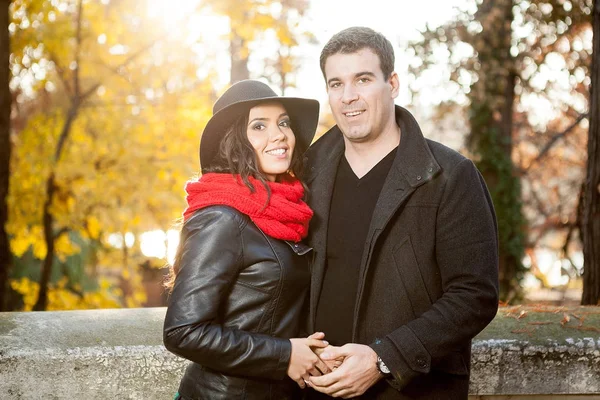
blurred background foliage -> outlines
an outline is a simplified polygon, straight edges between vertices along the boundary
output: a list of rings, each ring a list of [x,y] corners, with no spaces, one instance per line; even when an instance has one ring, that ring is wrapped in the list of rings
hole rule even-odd
[[[283,93],[294,86],[307,46],[322,45],[303,23],[311,3],[307,0],[215,0],[171,2],[160,0],[15,0],[7,2],[10,49],[8,67],[10,98],[10,143],[6,233],[9,240],[10,259],[1,261],[0,302],[6,310],[47,310],[165,305],[165,295],[161,287],[163,270],[177,243],[177,224],[185,205],[183,184],[197,174],[199,136],[212,111],[212,104],[229,83],[248,78],[262,79]],[[408,106],[423,123],[425,135],[444,142],[458,136],[456,148],[476,161],[490,188],[498,214],[501,243],[501,295],[505,302],[522,301],[527,280],[542,288],[581,288],[583,267],[582,244],[579,234],[586,172],[592,33],[592,0],[472,1],[467,1],[445,25],[423,29],[418,40],[398,41],[399,57],[408,67],[399,73],[411,96]],[[318,135],[335,123],[325,105]],[[195,36],[180,27],[190,21],[199,26]],[[433,92],[440,99],[423,106],[425,97]],[[221,79],[224,64],[229,70],[228,83]]]

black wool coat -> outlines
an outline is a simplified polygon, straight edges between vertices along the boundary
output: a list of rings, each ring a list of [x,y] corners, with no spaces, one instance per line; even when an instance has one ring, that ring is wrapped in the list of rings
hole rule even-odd
[[[498,305],[498,240],[496,218],[492,202],[483,178],[471,161],[457,152],[438,143],[424,138],[414,117],[404,108],[396,106],[396,120],[401,129],[400,145],[377,202],[364,246],[360,267],[352,335],[353,342],[371,346],[391,370],[392,375],[373,386],[363,397],[370,399],[467,399],[471,340],[494,318]],[[310,296],[309,331],[314,331],[316,310],[326,267],[326,244],[329,210],[338,163],[344,152],[343,136],[337,125],[310,147],[306,154],[307,182],[310,189],[309,203],[315,213],[309,228],[309,244],[314,250]]]

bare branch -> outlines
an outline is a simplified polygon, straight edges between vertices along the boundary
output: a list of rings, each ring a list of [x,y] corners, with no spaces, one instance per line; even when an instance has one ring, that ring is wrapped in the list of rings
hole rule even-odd
[[[67,93],[69,96],[73,96],[74,94],[70,84],[66,76],[64,68],[61,65],[52,53],[49,53],[49,57],[52,62],[54,63],[57,74],[60,80],[63,84]]]
[[[82,39],[81,35],[82,17],[83,10],[82,5],[82,0],[78,0],[78,5],[77,19],[76,28],[76,32],[75,63],[75,67],[73,75],[74,96],[79,98],[80,92],[80,81],[79,77],[80,65],[80,52]]]
[[[558,141],[563,138],[574,130],[574,129],[583,119],[588,118],[588,113],[584,114],[580,114],[574,122],[564,130],[562,132],[556,133],[550,139],[539,153],[535,159],[531,161],[529,165],[521,170],[521,176],[527,173],[533,165],[537,163],[545,157],[549,151],[556,143]]]
[[[145,45],[140,48],[134,53],[133,53],[126,59],[120,64],[116,66],[111,68],[112,67],[107,66],[107,68],[116,74],[120,75],[119,70],[126,66],[155,45],[161,40],[159,38],[155,38],[149,42]]]

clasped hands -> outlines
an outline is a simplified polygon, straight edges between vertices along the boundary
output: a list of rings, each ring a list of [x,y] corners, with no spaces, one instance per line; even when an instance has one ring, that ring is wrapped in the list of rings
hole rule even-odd
[[[292,352],[287,374],[302,388],[307,386],[333,397],[348,398],[359,396],[383,377],[376,367],[377,355],[369,346],[351,343],[338,347],[329,345],[325,340],[323,332],[317,332],[306,338],[290,339],[292,343]]]

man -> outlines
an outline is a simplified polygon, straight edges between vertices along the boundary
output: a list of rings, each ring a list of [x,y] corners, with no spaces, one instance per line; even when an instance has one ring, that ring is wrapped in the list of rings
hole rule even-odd
[[[320,60],[332,111],[337,124],[307,151],[307,180],[311,194],[310,203],[315,213],[310,226],[310,244],[315,250],[311,284],[309,329],[323,333],[331,345],[320,357],[325,360],[344,360],[331,374],[309,378],[310,398],[355,397],[374,399],[467,399],[471,339],[491,321],[497,312],[498,296],[498,241],[494,209],[484,181],[472,162],[453,150],[424,138],[416,121],[408,111],[393,104],[399,89],[399,80],[394,68],[394,55],[390,41],[370,28],[353,27],[339,32],[324,47]]]

